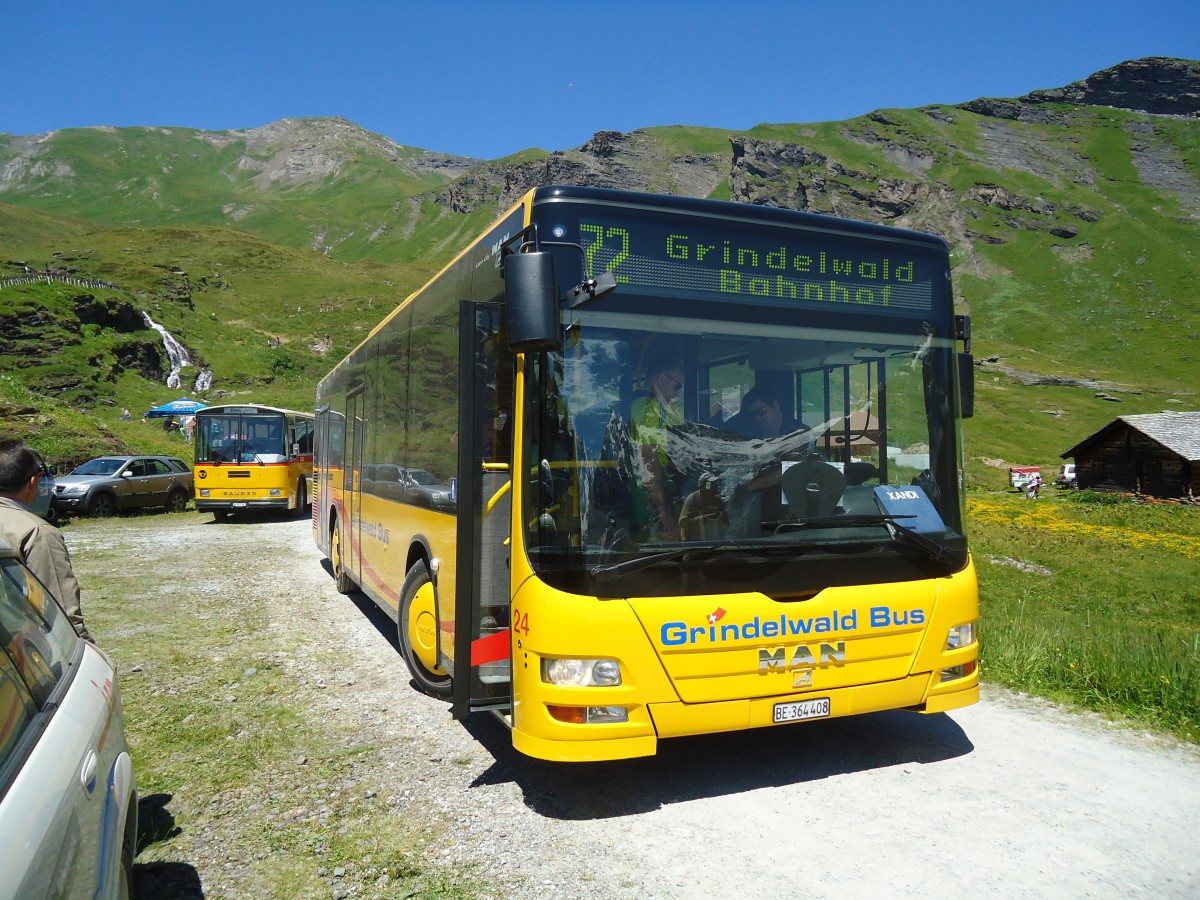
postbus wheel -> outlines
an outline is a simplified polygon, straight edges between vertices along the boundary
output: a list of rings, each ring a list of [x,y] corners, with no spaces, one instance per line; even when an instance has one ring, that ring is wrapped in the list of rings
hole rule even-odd
[[[435,590],[427,565],[422,561],[417,561],[408,572],[401,590],[398,620],[398,638],[402,654],[413,678],[420,690],[434,696],[449,698],[452,693],[451,677],[439,665],[437,646],[438,621]]]
[[[302,477],[298,483],[295,512],[298,518],[308,518],[311,514],[307,494],[306,482]]]
[[[346,571],[344,558],[340,524],[335,522],[332,528],[331,541],[330,560],[335,578],[335,586],[337,591],[342,594],[349,594],[355,589],[355,583]]]

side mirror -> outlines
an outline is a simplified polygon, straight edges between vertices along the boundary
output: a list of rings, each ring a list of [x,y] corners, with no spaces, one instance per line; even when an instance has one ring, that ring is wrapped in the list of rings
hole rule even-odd
[[[559,302],[556,271],[553,255],[548,251],[513,253],[503,258],[502,263],[505,286],[505,324],[509,344],[514,353],[548,351],[558,351],[561,347],[561,331],[559,323]]]
[[[962,419],[972,418],[974,409],[974,369],[973,354],[961,351],[958,355],[960,402]]]

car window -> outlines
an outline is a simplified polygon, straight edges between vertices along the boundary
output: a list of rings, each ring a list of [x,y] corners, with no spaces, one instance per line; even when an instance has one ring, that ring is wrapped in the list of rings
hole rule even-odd
[[[156,459],[144,461],[147,469],[147,474],[156,475],[161,475],[170,473],[170,469],[165,462]]]
[[[13,754],[38,710],[8,654],[0,654],[0,773],[3,773],[5,765]],[[8,779],[0,776],[0,787],[6,784]]]
[[[128,469],[134,477],[143,477],[147,475],[147,464],[145,460],[135,460],[130,463]]]
[[[124,461],[119,458],[99,458],[86,462],[73,471],[72,474],[81,475],[109,475],[113,474],[120,468]]]
[[[17,559],[2,559],[0,563],[0,644],[39,708],[44,705],[56,686],[68,673],[79,637],[57,602]]]
[[[168,458],[166,461],[170,468],[178,472],[188,472],[189,470],[186,464],[180,460],[175,458]]]

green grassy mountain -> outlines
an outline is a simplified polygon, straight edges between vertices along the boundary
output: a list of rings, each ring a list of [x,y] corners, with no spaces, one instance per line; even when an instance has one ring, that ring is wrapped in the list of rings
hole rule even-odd
[[[1019,97],[877,112],[843,122],[761,125],[744,132],[677,126],[598,134],[579,148],[554,152],[532,150],[497,161],[470,160],[402,146],[340,119],[287,120],[247,131],[213,132],[174,128],[75,129],[34,136],[0,136],[0,372],[0,407],[7,428],[30,429],[30,407],[69,408],[114,443],[148,440],[145,429],[116,420],[122,406],[138,412],[188,390],[201,368],[213,372],[208,397],[237,396],[307,407],[317,380],[381,318],[509,203],[536,183],[577,183],[732,199],[890,223],[943,235],[953,249],[956,294],[973,319],[978,380],[977,416],[967,426],[970,477],[978,483],[1000,483],[1003,463],[1057,464],[1057,454],[1118,415],[1200,407],[1200,309],[1195,288],[1200,276],[1200,62],[1155,58],[1124,63],[1079,82]],[[194,363],[181,372],[183,391],[165,387],[168,366],[159,335],[145,324],[143,312],[187,346]]]

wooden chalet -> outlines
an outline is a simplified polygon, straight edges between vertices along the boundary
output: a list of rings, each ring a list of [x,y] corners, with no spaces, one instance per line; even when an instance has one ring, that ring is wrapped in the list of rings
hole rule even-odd
[[[1077,487],[1134,492],[1162,498],[1200,497],[1200,411],[1168,412],[1152,414],[1122,416],[1062,454],[1063,459],[1075,459]]]

